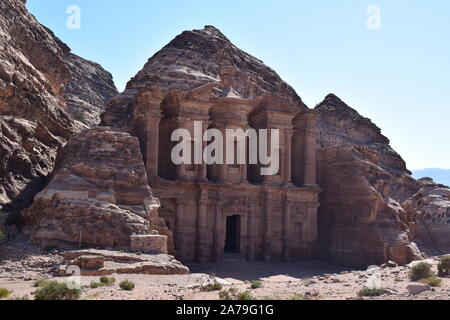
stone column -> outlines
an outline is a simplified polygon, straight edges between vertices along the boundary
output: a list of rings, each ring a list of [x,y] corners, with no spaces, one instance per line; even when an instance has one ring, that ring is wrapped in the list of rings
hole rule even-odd
[[[223,237],[222,217],[221,204],[219,201],[216,206],[215,218],[214,235],[214,259],[217,263],[218,262],[222,260],[222,255],[224,250]]]
[[[185,164],[181,164],[177,166],[176,167],[176,176],[177,180],[185,180],[186,178],[186,166]],[[177,129],[187,129],[186,126],[187,119],[179,118],[176,120],[177,124]]]
[[[178,256],[182,256],[183,252],[182,248],[183,234],[183,229],[184,225],[183,221],[184,215],[184,200],[182,199],[176,199],[175,201],[176,205],[176,209],[175,230],[174,234],[175,238],[175,251],[176,249]]]
[[[286,199],[283,210],[283,237],[282,241],[283,249],[282,255],[283,261],[287,261],[286,262],[290,261],[290,257],[289,246],[291,239],[291,207],[290,202]]]
[[[286,147],[285,145],[284,166],[284,183],[287,184],[291,184],[292,178],[292,172],[291,168],[292,162],[292,152],[291,147],[292,149],[292,143],[293,131],[291,130],[286,130],[285,132],[286,138],[285,136],[286,142],[285,140]]]
[[[146,169],[149,180],[154,180],[158,178],[158,174],[159,140],[159,125],[162,117],[160,113],[148,113],[147,117],[146,132]]]
[[[219,182],[222,183],[226,183],[228,180],[228,166],[226,162],[226,148],[227,150],[226,141],[226,128],[224,127],[219,128],[219,129],[222,133],[224,138],[223,151],[223,164],[219,165]]]
[[[309,187],[316,187],[317,185],[317,148],[317,144],[316,140],[317,136],[316,122],[319,117],[315,114],[307,114],[307,120],[305,134],[305,146],[304,150],[305,154],[304,166],[304,186]]]
[[[200,263],[206,263],[207,247],[206,239],[207,225],[207,220],[208,198],[208,190],[202,190],[200,195],[198,204],[197,233],[197,261]]]
[[[202,140],[202,164],[200,165],[198,165],[198,180],[201,182],[207,182],[208,180],[207,169],[207,165],[204,160],[203,157],[203,153],[206,149],[207,145],[207,142]],[[203,121],[202,124],[203,128],[202,133],[202,138],[208,128],[209,121]]]
[[[247,257],[249,261],[254,261],[256,257],[255,248],[256,250],[256,237],[257,239],[256,230],[256,204],[251,203],[250,206],[248,217],[248,246]]]
[[[271,229],[272,222],[271,201],[271,197],[268,192],[266,195],[265,201],[264,222],[264,237],[263,241],[264,251],[264,261],[267,262],[271,262],[271,247],[272,227]]]

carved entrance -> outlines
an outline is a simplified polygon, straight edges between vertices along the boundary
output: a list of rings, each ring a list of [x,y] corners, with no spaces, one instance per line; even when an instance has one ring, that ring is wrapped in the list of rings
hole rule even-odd
[[[226,220],[226,236],[224,252],[227,253],[240,253],[240,249],[241,227],[241,217],[236,215],[228,216]]]

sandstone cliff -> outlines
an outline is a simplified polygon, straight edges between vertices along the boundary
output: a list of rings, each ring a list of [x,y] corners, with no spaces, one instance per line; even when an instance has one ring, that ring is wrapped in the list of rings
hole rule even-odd
[[[131,124],[142,110],[134,110],[136,103],[137,95],[140,91],[154,89],[155,93],[155,99],[162,99],[163,94],[175,89],[190,90],[209,84],[214,84],[213,94],[220,97],[228,88],[227,83],[233,83],[231,91],[233,96],[252,99],[261,96],[266,92],[274,93],[289,100],[292,104],[302,110],[306,110],[307,108],[295,91],[272,70],[261,61],[236,47],[217,29],[211,26],[207,26],[201,30],[186,31],[179,35],[160,51],[150,58],[142,70],[129,82],[125,91],[111,102],[102,118],[104,125],[119,127],[123,127]]]
[[[412,233],[413,237],[423,251],[424,250],[429,256],[447,254],[450,252],[450,188],[444,185],[438,184],[431,179],[427,178],[419,179],[421,187],[418,192],[402,204],[409,216],[412,229]]]
[[[389,140],[381,134],[381,130],[368,119],[361,116],[337,97],[331,94],[315,108],[320,114],[319,126],[320,132],[319,144],[321,148],[319,152],[319,183],[324,190],[321,197],[321,206],[319,210],[319,242],[321,254],[335,261],[346,264],[359,265],[376,264],[390,259],[404,264],[419,254],[415,246],[412,242],[408,216],[399,203],[418,191],[418,183],[412,179],[404,161],[389,145]]]
[[[98,115],[91,116],[96,110],[90,110],[84,117],[88,119],[85,125],[70,114],[78,114],[80,119],[91,103],[97,108],[112,95],[113,87],[112,81],[100,67],[87,62],[71,54],[69,49],[46,28],[41,25],[25,8],[25,1],[13,0],[5,0],[0,2],[0,205],[11,204],[18,207],[25,207],[40,189],[47,175],[52,172],[58,149],[64,145],[68,139],[86,128]],[[98,87],[102,87],[107,83],[106,93],[89,84],[96,81]],[[79,74],[81,66],[91,73]],[[66,105],[64,96],[68,97],[70,110]],[[102,75],[101,81],[96,80],[95,75]],[[79,83],[84,83],[83,87],[77,87]],[[94,99],[87,98],[94,95]],[[86,78],[92,79],[91,83]]]
[[[125,248],[129,249],[131,245],[131,236],[157,234],[156,229],[170,237],[170,233],[165,227],[165,223],[156,217],[160,202],[153,196],[147,181],[147,177],[140,150],[138,139],[126,133],[100,127],[84,132],[69,142],[59,157],[57,167],[48,186],[34,198],[32,206],[23,212],[25,227],[24,231],[35,241],[43,243],[70,243],[104,247]]]

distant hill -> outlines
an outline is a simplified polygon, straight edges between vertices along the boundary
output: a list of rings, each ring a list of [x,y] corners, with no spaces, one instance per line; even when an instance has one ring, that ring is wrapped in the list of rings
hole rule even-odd
[[[435,182],[449,186],[450,186],[450,169],[429,168],[427,169],[417,170],[413,170],[413,177],[417,179],[425,177],[430,177],[431,179],[432,177]]]

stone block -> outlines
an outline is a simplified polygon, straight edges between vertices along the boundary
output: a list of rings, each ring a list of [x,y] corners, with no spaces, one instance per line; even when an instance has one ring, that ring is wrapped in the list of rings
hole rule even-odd
[[[159,235],[134,235],[130,237],[131,246],[131,250],[136,251],[148,252],[168,254],[167,246],[167,242],[168,240],[167,236]]]

